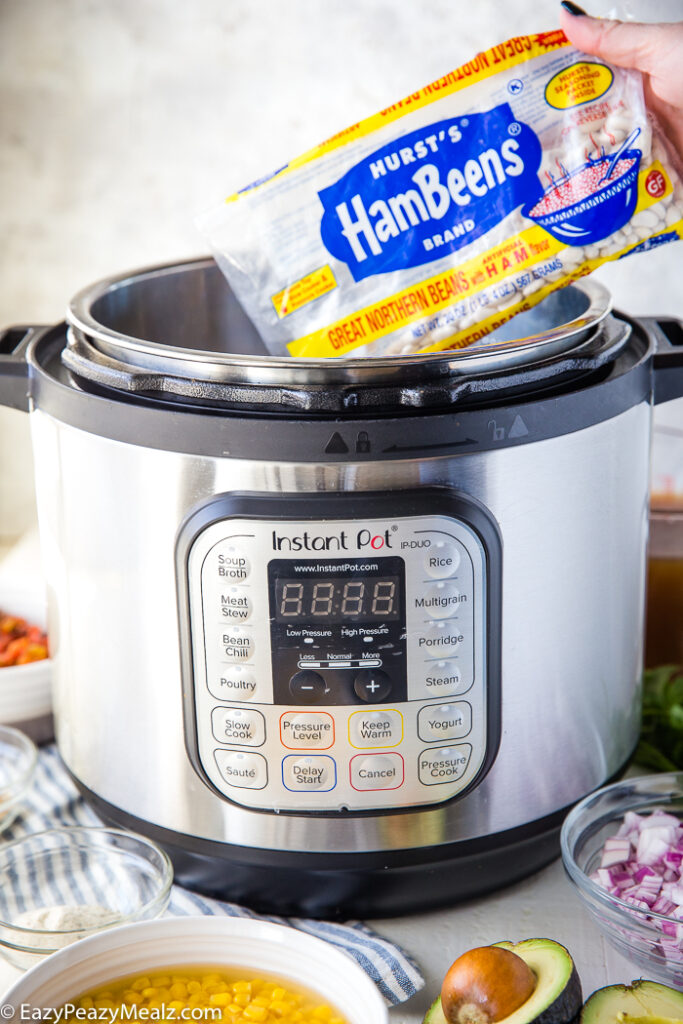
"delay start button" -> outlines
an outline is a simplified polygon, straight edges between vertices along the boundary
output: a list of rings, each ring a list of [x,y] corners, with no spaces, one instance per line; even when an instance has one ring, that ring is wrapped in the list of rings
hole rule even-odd
[[[350,763],[350,781],[353,788],[358,791],[385,790],[398,789],[404,782],[404,761],[400,754],[394,753],[384,754],[362,754],[352,757]]]
[[[288,755],[283,759],[282,768],[283,784],[289,791],[304,792],[328,792],[336,786],[336,764],[332,757],[325,755],[312,755],[308,756]]]
[[[426,749],[418,757],[418,772],[420,782],[424,785],[432,785],[452,783],[462,778],[468,767],[472,752],[471,744],[467,743],[446,747]]]

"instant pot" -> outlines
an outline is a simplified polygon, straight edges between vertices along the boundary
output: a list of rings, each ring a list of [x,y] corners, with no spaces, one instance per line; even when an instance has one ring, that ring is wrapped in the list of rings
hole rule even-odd
[[[559,826],[570,805],[622,772],[638,740],[652,403],[683,394],[683,330],[677,320],[637,320],[612,312],[606,290],[586,280],[561,290],[466,351],[389,359],[304,360],[270,357],[212,261],[200,260],[105,280],[75,297],[65,325],[6,331],[0,376],[0,400],[30,411],[41,538],[48,587],[58,749],[81,792],[105,821],[150,836],[170,851],[181,883],[271,912],[317,916],[384,916],[469,898],[531,873],[557,855]]]

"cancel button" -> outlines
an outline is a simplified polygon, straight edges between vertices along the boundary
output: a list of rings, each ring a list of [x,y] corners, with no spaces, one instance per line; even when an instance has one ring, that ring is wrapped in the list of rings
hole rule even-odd
[[[403,758],[397,753],[370,755],[357,755],[352,758],[350,764],[350,781],[354,789],[361,791],[395,789],[402,785],[404,777],[404,765]]]

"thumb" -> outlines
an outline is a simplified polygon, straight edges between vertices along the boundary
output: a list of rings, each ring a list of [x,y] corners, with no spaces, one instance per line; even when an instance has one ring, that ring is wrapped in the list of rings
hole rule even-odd
[[[573,15],[563,10],[561,14],[562,28],[572,44],[581,51],[601,58],[620,67],[635,69],[648,73],[655,73],[658,60],[657,55],[666,44],[665,25],[614,21],[595,18],[585,15]]]

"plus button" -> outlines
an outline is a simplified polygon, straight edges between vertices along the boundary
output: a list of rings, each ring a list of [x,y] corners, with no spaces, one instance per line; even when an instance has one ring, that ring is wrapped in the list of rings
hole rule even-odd
[[[371,703],[377,703],[387,698],[391,691],[392,685],[390,676],[384,671],[377,669],[363,669],[356,674],[354,681],[354,692],[360,700]]]

